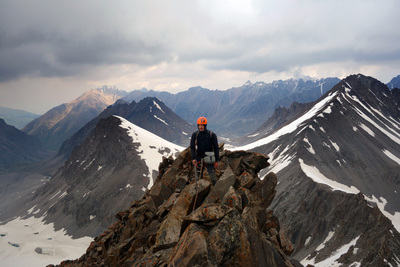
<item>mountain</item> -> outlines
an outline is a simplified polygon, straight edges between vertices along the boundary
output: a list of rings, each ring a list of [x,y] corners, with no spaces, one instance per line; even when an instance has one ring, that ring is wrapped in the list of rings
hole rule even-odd
[[[297,117],[305,111],[312,107],[313,103],[302,103],[294,102],[289,108],[281,107],[277,108],[271,117],[256,130],[248,135],[235,139],[239,143],[248,144],[257,140],[261,137],[267,135],[271,132],[280,127],[281,127],[292,120]]]
[[[21,129],[33,120],[39,117],[41,115],[39,115],[29,112],[21,110],[8,108],[0,106],[0,118],[3,118],[6,123],[10,125],[14,126],[19,129]]]
[[[95,127],[99,120],[113,115],[117,115],[123,117],[134,124],[151,132],[173,143],[185,146],[189,145],[189,139],[192,132],[196,130],[195,126],[188,123],[178,116],[162,102],[156,98],[148,97],[137,103],[133,100],[130,104],[121,100],[110,106],[83,127],[70,138],[64,142],[60,149],[59,154],[69,155],[75,146],[82,143]]]
[[[285,123],[281,127],[250,144],[236,149],[251,150],[271,156],[271,167],[261,174],[271,171],[276,173],[278,177],[277,194],[271,206],[275,211],[295,248],[292,257],[300,261],[305,265],[326,266],[333,264],[344,266],[358,265],[365,266],[395,266],[399,264],[400,246],[400,159],[400,106],[399,89],[389,90],[387,86],[373,78],[358,74],[345,78],[309,108]]]
[[[399,75],[395,77],[394,77],[387,85],[389,89],[399,88],[400,90],[400,75]]]
[[[76,99],[66,104],[63,104],[52,109],[33,121],[23,128],[23,131],[31,135],[37,136],[45,145],[49,149],[56,151],[60,148],[61,144],[92,119],[98,115],[108,106],[112,104],[117,100],[127,94],[125,91],[121,91],[114,87],[104,86],[101,88],[89,90]]]
[[[295,101],[301,103],[305,103],[314,101],[320,97],[340,81],[338,78],[327,78],[313,81],[309,80],[308,81],[291,79],[284,81],[275,81],[271,83],[266,83],[262,82],[252,83],[249,81],[240,87],[229,89],[225,91],[215,90],[211,90],[200,87],[189,88],[189,90],[175,94],[164,92],[142,90],[138,90],[131,92],[123,99],[129,102],[133,100],[138,101],[146,97],[156,97],[162,101],[177,114],[188,122],[194,123],[200,115],[208,118],[210,128],[220,135],[225,136],[230,138],[243,136],[248,134],[256,129],[273,114],[275,108],[280,106],[287,107]]]
[[[6,171],[10,171],[18,165],[24,165],[42,160],[44,158],[49,155],[45,150],[42,145],[38,138],[27,134],[19,130],[13,126],[6,124],[4,120],[0,118],[0,174]]]
[[[277,177],[271,172],[262,181],[258,177],[257,173],[268,165],[268,156],[244,151],[232,152],[224,149],[221,144],[221,163],[218,169],[219,181],[213,186],[207,176],[197,182],[193,181],[194,177],[189,148],[183,150],[175,160],[164,161],[160,169],[160,174],[152,188],[140,199],[132,203],[129,208],[116,214],[118,220],[93,241],[89,246],[85,254],[76,260],[65,260],[58,266],[288,266],[295,266],[290,257],[293,247],[281,229],[279,220],[272,210],[267,210],[276,193]]]
[[[74,266],[95,265],[134,265],[139,261],[144,264],[211,264],[229,266],[231,259],[254,266],[298,266],[310,264],[317,266],[395,266],[399,264],[400,246],[399,222],[400,124],[400,89],[392,90],[374,78],[358,75],[352,75],[341,81],[317,101],[310,104],[295,103],[288,107],[277,108],[275,114],[254,133],[254,142],[248,145],[221,151],[221,163],[217,174],[220,179],[214,188],[207,185],[207,178],[199,183],[197,199],[192,181],[193,176],[188,149],[184,150],[175,160],[168,156],[177,151],[164,144],[158,146],[157,138],[119,117],[110,116],[94,121],[95,128],[88,127],[80,145],[74,148],[65,164],[52,179],[41,188],[32,193],[29,199],[16,199],[17,211],[8,211],[10,216],[35,216],[76,237],[98,235],[81,258],[74,261],[66,261],[61,264]],[[147,98],[139,110],[136,102],[126,103],[119,101],[107,109],[111,112],[113,108],[140,120],[142,116],[167,127],[172,124],[159,115],[168,113],[167,108],[155,98]],[[270,155],[271,167],[265,170],[267,157],[262,155]],[[126,112],[131,105],[134,112]],[[154,176],[159,165],[157,180]]]
[[[70,157],[51,179],[43,186],[32,193],[28,200],[24,199],[14,204],[19,210],[13,209],[8,211],[8,217],[11,218],[17,215],[43,217],[46,222],[54,224],[56,230],[65,229],[68,234],[75,237],[86,236],[94,236],[100,233],[110,224],[114,221],[115,213],[126,208],[132,200],[141,198],[145,191],[153,185],[158,173],[158,166],[163,157],[167,158],[184,149],[178,146],[160,138],[120,117],[111,116],[100,120],[93,132],[85,142],[74,149]]]

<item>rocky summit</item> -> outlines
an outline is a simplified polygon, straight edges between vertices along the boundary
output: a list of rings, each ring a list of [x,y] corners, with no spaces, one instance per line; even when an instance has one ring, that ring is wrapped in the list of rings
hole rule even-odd
[[[159,175],[153,187],[139,200],[133,202],[129,209],[116,214],[117,221],[93,241],[88,248],[86,253],[78,259],[64,261],[58,266],[260,266],[294,266],[289,257],[294,250],[293,246],[281,230],[279,221],[272,210],[267,210],[276,193],[277,176],[273,173],[268,173],[262,181],[258,176],[258,172],[268,166],[268,156],[257,153],[241,151],[232,152],[224,149],[222,143],[220,147],[221,159],[217,172],[218,182],[213,186],[206,172],[203,178],[196,182],[194,178],[194,171],[191,163],[190,148],[183,150],[175,160],[171,157],[163,159],[159,166]]]

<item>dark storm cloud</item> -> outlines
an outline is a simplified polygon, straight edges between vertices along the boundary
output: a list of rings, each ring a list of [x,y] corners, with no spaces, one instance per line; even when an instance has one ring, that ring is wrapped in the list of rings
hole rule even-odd
[[[355,64],[378,64],[399,61],[400,34],[398,30],[400,2],[394,0],[380,1],[289,1],[192,1],[132,1],[33,1],[8,0],[0,2],[0,82],[16,79],[27,75],[35,77],[58,77],[82,75],[96,66],[114,66],[128,64],[144,67],[165,63],[197,63],[210,70],[230,70],[261,73],[273,71],[282,72],[315,64],[326,64],[343,61],[351,61]]]
[[[96,1],[89,1],[93,6],[73,1],[60,2],[61,6],[54,2],[46,1],[36,3],[17,1],[0,2],[0,82],[18,78],[24,75],[51,77],[56,76],[67,76],[79,73],[95,65],[136,64],[144,66],[149,66],[170,58],[170,53],[167,46],[155,39],[148,41],[140,38],[133,32],[125,31],[130,25],[124,25],[125,21],[120,22],[119,14],[103,4],[98,6]],[[110,2],[110,7],[114,4]],[[79,14],[74,13],[79,10]],[[112,13],[107,15],[107,11]]]
[[[15,79],[23,75],[37,75],[46,77],[59,76],[67,76],[79,73],[83,68],[95,65],[130,64],[136,64],[147,66],[167,60],[169,55],[164,46],[157,43],[147,44],[139,39],[127,39],[125,36],[108,34],[98,34],[88,37],[82,38],[72,35],[62,35],[59,33],[46,33],[30,30],[20,33],[13,37],[2,34],[1,40],[0,59],[0,81],[6,81],[10,79]]]

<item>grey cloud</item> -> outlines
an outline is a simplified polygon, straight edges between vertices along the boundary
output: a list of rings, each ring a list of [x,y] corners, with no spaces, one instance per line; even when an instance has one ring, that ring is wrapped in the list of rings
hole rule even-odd
[[[46,77],[59,76],[63,77],[81,72],[83,68],[97,65],[130,64],[135,64],[145,66],[149,66],[170,59],[171,55],[167,48],[160,44],[155,43],[149,45],[138,39],[128,39],[123,36],[100,34],[86,38],[76,38],[76,36],[61,35],[57,33],[53,34],[44,34],[40,32],[27,31],[13,38],[2,37],[0,52],[0,81],[5,81],[17,78],[24,75],[37,75]]]
[[[346,61],[377,64],[381,61],[399,61],[400,34],[397,28],[400,18],[397,14],[400,7],[399,2],[390,0],[377,4],[370,1],[356,1],[353,5],[347,1],[307,1],[303,3],[281,1],[277,3],[261,1],[247,2],[255,5],[247,11],[242,13],[239,7],[233,14],[215,1],[194,2],[190,4],[185,1],[173,1],[169,3],[153,1],[112,2],[104,1],[33,1],[6,0],[0,2],[0,82],[16,79],[25,75],[50,77],[83,74],[88,69],[101,65],[133,64],[144,67],[175,60],[179,63],[201,62],[205,68],[216,70],[227,69],[263,73],[271,71],[281,72],[313,64]]]

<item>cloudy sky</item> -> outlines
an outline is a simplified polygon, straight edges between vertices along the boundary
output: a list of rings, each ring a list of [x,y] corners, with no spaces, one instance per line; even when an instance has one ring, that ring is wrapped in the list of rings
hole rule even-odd
[[[138,0],[132,1],[78,0],[0,0],[0,106],[21,109],[41,114],[53,107],[71,101],[86,91],[107,84],[128,91],[144,88],[169,91],[175,93],[195,86],[223,90],[243,85],[247,80],[270,82],[274,80],[309,76],[314,78],[333,77],[343,78],[351,74],[360,73],[374,77],[385,83],[400,74],[400,0],[284,0],[280,1],[264,0],[245,1],[229,0],[167,0]]]

